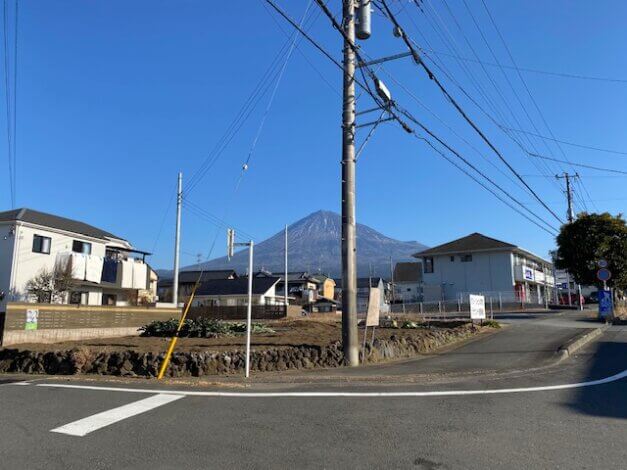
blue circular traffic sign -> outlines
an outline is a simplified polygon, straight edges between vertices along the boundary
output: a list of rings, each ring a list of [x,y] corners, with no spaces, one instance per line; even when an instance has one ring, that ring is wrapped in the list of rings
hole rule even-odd
[[[606,268],[602,268],[597,271],[597,278],[601,281],[607,281],[611,279],[612,275],[610,270]]]

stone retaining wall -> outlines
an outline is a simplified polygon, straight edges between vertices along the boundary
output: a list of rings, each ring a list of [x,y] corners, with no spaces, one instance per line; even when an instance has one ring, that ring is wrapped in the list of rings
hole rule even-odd
[[[144,353],[128,350],[105,352],[87,348],[76,348],[71,350],[42,352],[14,349],[0,350],[0,372],[71,375],[76,374],[90,374],[155,377],[165,354]],[[371,363],[411,357],[437,349],[445,345],[477,334],[483,328],[468,324],[454,328],[437,328],[426,330],[422,336],[405,334],[403,330],[387,339],[375,340],[372,349],[368,343],[366,349],[366,361]],[[281,371],[291,369],[305,369],[323,367],[340,367],[343,363],[344,357],[340,341],[324,346],[307,345],[264,349],[254,348],[251,355],[251,371]],[[173,354],[167,375],[173,377],[214,375],[240,372],[244,370],[245,354],[242,349],[226,352],[194,352]]]

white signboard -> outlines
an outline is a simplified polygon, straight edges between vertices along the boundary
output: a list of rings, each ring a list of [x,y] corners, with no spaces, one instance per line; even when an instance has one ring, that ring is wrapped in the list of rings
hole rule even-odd
[[[375,327],[379,326],[380,308],[380,292],[379,288],[372,288],[370,289],[366,323],[366,327],[375,326]]]
[[[486,317],[485,300],[484,296],[480,295],[469,295],[470,311],[470,315],[471,319],[485,319]]]

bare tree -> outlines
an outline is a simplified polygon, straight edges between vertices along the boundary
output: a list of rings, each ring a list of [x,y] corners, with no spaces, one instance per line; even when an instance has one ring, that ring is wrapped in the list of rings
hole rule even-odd
[[[70,263],[57,262],[52,271],[44,267],[40,272],[27,282],[26,287],[26,291],[31,295],[35,297],[38,303],[51,303],[63,299],[65,295],[71,288],[74,281],[72,277],[72,268]]]
[[[54,282],[54,273],[45,268],[43,268],[40,272],[27,282],[26,287],[26,291],[31,295],[35,297],[38,303],[50,303],[52,299],[53,286]]]

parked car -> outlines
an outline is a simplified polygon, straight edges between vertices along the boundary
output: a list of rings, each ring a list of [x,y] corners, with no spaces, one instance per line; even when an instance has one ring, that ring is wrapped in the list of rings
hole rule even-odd
[[[581,305],[585,304],[585,300],[583,296],[578,296],[578,294],[576,293],[571,293],[570,296],[570,303],[568,293],[561,293],[559,296],[559,304],[562,305]]]

